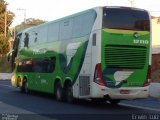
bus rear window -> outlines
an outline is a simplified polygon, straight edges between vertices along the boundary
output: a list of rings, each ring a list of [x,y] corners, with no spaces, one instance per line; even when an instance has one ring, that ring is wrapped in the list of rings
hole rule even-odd
[[[104,8],[103,11],[103,28],[117,29],[132,30],[149,31],[150,31],[150,21],[148,13],[145,11],[136,9],[120,8]]]

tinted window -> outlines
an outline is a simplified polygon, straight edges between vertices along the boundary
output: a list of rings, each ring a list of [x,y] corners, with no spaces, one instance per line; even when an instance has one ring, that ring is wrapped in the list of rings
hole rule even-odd
[[[39,59],[41,58],[35,59],[33,61],[33,72],[44,73],[50,73],[54,71],[55,67],[56,60],[55,57],[51,57],[53,58],[45,58]]]
[[[40,58],[32,59],[24,60],[24,61],[19,63],[18,66],[17,71],[20,72],[30,72],[45,73],[52,73],[54,71],[56,63],[56,58],[54,57],[50,57],[52,58]]]
[[[150,26],[149,17],[148,13],[145,11],[133,9],[121,8],[104,8],[103,13],[103,28],[119,29],[123,29],[136,30],[148,31],[150,30]]]
[[[72,35],[73,34],[72,36],[73,38],[83,36],[89,34],[91,31],[96,18],[96,13],[95,11],[91,11],[89,12],[84,14],[74,17],[73,22],[73,31]]]
[[[15,58],[17,57],[18,51],[20,45],[22,34],[23,33],[21,33],[17,35],[14,41],[13,48],[14,52],[13,52],[11,61],[12,71],[15,67]]]
[[[33,64],[31,59],[27,59],[29,60],[25,60],[21,62],[19,62],[17,69],[18,72],[32,72],[33,71],[32,67],[33,69]]]
[[[15,58],[17,56],[18,48],[19,50],[19,45],[22,35],[22,33],[21,33],[17,35],[14,42],[13,47],[14,52],[15,50],[14,54],[15,52]]]

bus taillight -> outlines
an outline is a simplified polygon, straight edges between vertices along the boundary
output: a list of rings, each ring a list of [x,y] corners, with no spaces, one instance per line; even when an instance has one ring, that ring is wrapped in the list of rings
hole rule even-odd
[[[146,80],[144,84],[144,88],[146,86],[148,86],[150,85],[151,77],[151,66],[149,64],[148,69]]]
[[[101,64],[99,63],[100,64],[96,64],[94,76],[94,82],[102,86],[105,86],[105,83],[103,79],[102,81],[102,75]]]

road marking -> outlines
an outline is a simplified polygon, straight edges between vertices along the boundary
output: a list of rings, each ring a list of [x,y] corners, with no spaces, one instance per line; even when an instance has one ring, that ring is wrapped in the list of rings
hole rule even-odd
[[[160,112],[160,109],[147,107],[143,106],[132,105],[123,103],[121,103],[119,104],[124,106],[136,108],[148,110]]]
[[[10,85],[0,84],[0,86],[2,86],[10,88],[15,88]]]

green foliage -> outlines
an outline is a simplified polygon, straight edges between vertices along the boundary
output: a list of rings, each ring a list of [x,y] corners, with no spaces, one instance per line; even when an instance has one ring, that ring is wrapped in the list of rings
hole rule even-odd
[[[8,53],[9,51],[9,44],[8,40],[9,38],[8,37],[6,38],[2,36],[0,36],[0,55],[4,55]]]
[[[11,72],[11,62],[10,64],[7,60],[7,57],[5,56],[1,57],[3,56],[0,56],[0,73],[6,73]]]
[[[5,1],[4,0],[0,0],[0,14],[5,12]]]
[[[7,5],[5,1],[4,0],[0,0],[0,34],[4,34],[5,28],[5,19],[6,21],[6,25],[7,31],[8,34],[9,27],[11,24],[15,15],[13,15],[15,14],[10,11],[7,11]],[[5,13],[6,15],[6,19],[5,18]]]

